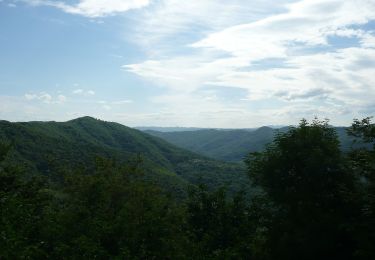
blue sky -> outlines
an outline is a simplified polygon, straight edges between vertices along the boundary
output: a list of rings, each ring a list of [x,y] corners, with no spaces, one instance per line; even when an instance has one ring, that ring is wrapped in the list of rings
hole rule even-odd
[[[375,115],[375,0],[282,0],[278,1],[264,0],[210,0],[192,1],[170,0],[0,0],[0,119],[15,121],[46,120],[63,121],[87,115],[132,126],[146,125],[239,128],[275,124],[295,124],[303,117],[310,119],[316,116],[330,119],[333,125],[347,125],[355,118]]]

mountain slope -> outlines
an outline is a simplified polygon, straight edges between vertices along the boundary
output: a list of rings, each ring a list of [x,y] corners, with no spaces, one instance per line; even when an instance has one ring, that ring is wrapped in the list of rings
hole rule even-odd
[[[219,162],[200,155],[195,154],[172,145],[161,139],[119,124],[97,120],[89,117],[85,117],[65,122],[37,122],[15,123],[0,120],[0,140],[4,140],[12,143],[14,148],[9,158],[23,164],[26,170],[37,173],[48,174],[60,168],[76,168],[82,165],[86,167],[94,167],[95,156],[117,159],[117,161],[124,162],[138,155],[144,157],[144,167],[148,178],[160,183],[170,189],[181,192],[184,186],[189,183],[195,184],[204,180],[209,187],[214,188],[229,182],[229,190],[237,190],[243,183],[247,184],[247,178],[242,165]]]
[[[272,142],[274,137],[277,132],[284,132],[288,130],[288,127],[284,127],[279,129],[275,129],[268,127],[262,127],[253,131],[249,131],[245,129],[232,130],[210,129],[193,131],[175,132],[161,132],[149,130],[145,132],[163,139],[179,147],[219,160],[234,162],[240,162],[250,152],[255,152],[263,150],[267,144]],[[352,145],[353,139],[347,135],[345,127],[335,127],[336,131],[338,135],[341,145],[343,151],[348,151]]]
[[[263,127],[254,131],[242,130],[217,130],[213,129],[193,131],[177,132],[166,132],[146,131],[146,133],[159,137],[175,145],[203,155],[220,160],[237,162],[242,160],[244,156],[251,152],[262,150],[268,142],[272,141],[275,133],[275,130],[269,127]]]

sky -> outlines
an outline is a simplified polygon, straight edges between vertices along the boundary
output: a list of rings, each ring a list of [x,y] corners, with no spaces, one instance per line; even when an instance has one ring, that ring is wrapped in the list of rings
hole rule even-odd
[[[354,119],[375,115],[375,0],[205,0],[193,1],[171,0],[0,0],[0,120],[23,121],[45,120],[64,121],[83,116],[90,116],[131,126],[180,126],[226,128],[243,128],[267,125],[284,125],[297,124],[301,118],[329,118],[332,125],[349,125]]]

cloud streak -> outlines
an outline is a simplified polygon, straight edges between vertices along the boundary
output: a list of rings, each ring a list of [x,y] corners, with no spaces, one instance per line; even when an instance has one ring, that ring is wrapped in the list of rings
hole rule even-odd
[[[38,94],[30,93],[26,93],[24,96],[24,97],[27,101],[31,101],[36,100],[42,102],[46,104],[62,104],[66,102],[67,101],[67,97],[63,95],[60,94],[58,95],[54,98],[53,96],[46,92],[41,92]]]
[[[75,95],[88,96],[94,96],[96,94],[95,91],[91,90],[87,90],[87,91],[83,89],[76,89],[71,92]]]
[[[147,6],[150,4],[150,0],[81,0],[76,4],[69,4],[63,1],[36,0],[22,0],[25,2],[32,5],[37,6],[49,6],[57,8],[67,13],[79,15],[92,18],[102,17],[109,16],[117,14],[126,12],[133,9],[139,9]]]
[[[77,84],[72,89],[67,90],[71,95],[68,103],[85,104],[95,111],[111,116],[141,125],[144,119],[148,124],[222,127],[227,125],[250,127],[239,122],[257,122],[257,124],[286,124],[298,121],[301,117],[318,116],[336,118],[340,124],[349,123],[351,118],[375,112],[375,29],[375,1],[369,0],[253,0],[182,1],[178,0],[70,0],[18,0],[36,6],[48,6],[59,9],[66,13],[87,17],[89,21],[99,17],[121,15],[116,21],[116,30],[121,27],[123,31],[117,32],[125,42],[112,44],[115,50],[107,51],[127,63],[122,65],[125,77],[124,83],[111,78],[108,82],[122,87],[125,94],[122,98],[143,97],[132,104],[130,99],[119,100],[120,96],[93,97],[100,95]],[[25,95],[24,99],[39,101],[40,106],[55,102],[65,103],[64,97],[50,96],[46,93],[32,94]],[[141,81],[137,89],[134,78]],[[97,26],[91,22],[86,26]],[[101,99],[116,101],[97,101]],[[97,91],[99,86],[92,85]],[[77,105],[77,111],[83,108]],[[123,43],[125,47],[119,48]]]
[[[285,4],[278,13],[257,19],[253,16],[248,23],[240,17],[235,23],[235,16],[222,22],[219,27],[204,21],[202,26],[211,29],[200,31],[202,38],[184,45],[188,50],[181,55],[168,52],[164,55],[138,63],[124,65],[123,69],[136,74],[145,79],[156,82],[166,87],[173,93],[177,92],[185,93],[187,99],[195,91],[209,86],[241,88],[247,91],[246,101],[279,104],[279,111],[288,111],[300,103],[304,102],[304,111],[308,113],[315,111],[321,114],[325,111],[327,115],[334,111],[346,111],[351,110],[355,113],[364,110],[363,106],[370,108],[375,96],[375,81],[373,77],[375,73],[375,32],[365,28],[368,23],[375,20],[375,2],[364,0],[353,1],[347,0],[303,0]],[[176,18],[177,24],[185,24]],[[162,32],[164,37],[171,32]],[[197,16],[192,13],[192,21]],[[227,23],[227,28],[221,28]],[[147,35],[143,35],[147,41]],[[348,42],[344,45],[338,44]]]

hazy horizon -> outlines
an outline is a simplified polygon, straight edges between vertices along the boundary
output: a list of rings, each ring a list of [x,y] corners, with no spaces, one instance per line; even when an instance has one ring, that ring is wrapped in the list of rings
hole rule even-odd
[[[260,1],[230,0],[226,1],[130,0],[0,0],[0,120],[17,121],[65,121],[87,115],[107,121],[117,122],[132,127],[150,126],[163,127],[236,128],[254,128],[270,125],[296,125],[302,117],[311,120],[316,116],[321,119],[328,118],[331,124],[337,126],[349,126],[354,119],[375,115],[375,1],[361,0],[300,0]]]
[[[297,127],[299,123],[302,119],[294,124],[284,125],[262,125],[251,127],[207,127],[191,126],[169,125],[164,126],[154,125],[127,125],[123,123],[115,121],[107,120],[95,117],[95,116],[84,115],[80,117],[70,119],[62,120],[19,120],[21,121],[14,120],[10,120],[0,119],[0,121],[3,120],[15,123],[41,122],[57,122],[62,123],[74,120],[85,118],[92,118],[96,120],[100,120],[106,122],[114,123],[118,123],[128,127],[144,131],[145,130],[153,130],[158,128],[163,129],[181,129],[181,131],[186,131],[203,130],[207,129],[220,130],[255,130],[263,127],[267,127],[271,128],[276,129],[287,127]],[[332,127],[350,127],[351,123],[347,125],[334,125],[330,123],[329,119],[328,122]],[[308,120],[308,123],[311,123],[315,118],[311,120]],[[319,120],[327,120],[323,119],[317,118]],[[192,129],[190,130],[183,130],[185,129]]]

